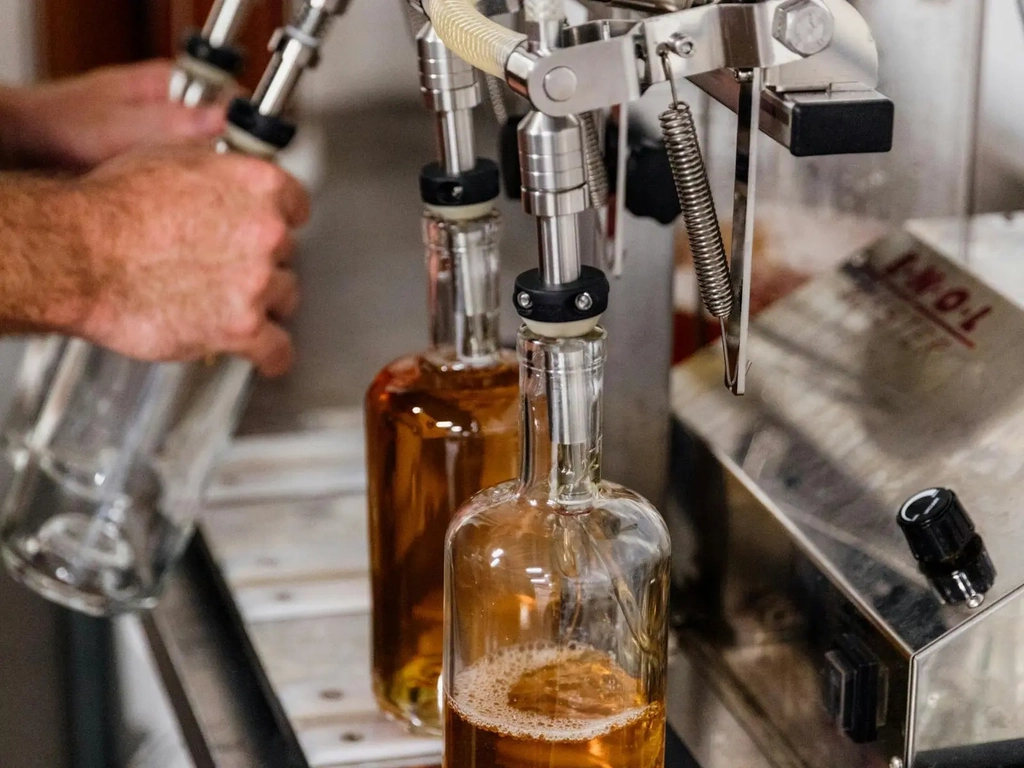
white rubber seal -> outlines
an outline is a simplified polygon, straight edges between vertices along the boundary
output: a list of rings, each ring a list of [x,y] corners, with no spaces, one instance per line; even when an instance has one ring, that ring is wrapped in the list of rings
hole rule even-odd
[[[495,199],[481,203],[464,206],[440,206],[425,204],[426,210],[440,218],[452,221],[464,221],[477,219],[489,215],[495,208]]]
[[[603,315],[598,315],[589,319],[562,323],[541,322],[522,318],[524,324],[537,335],[549,338],[573,338],[586,336],[598,326]]]
[[[203,81],[212,86],[225,87],[234,82],[233,76],[224,70],[220,69],[186,54],[182,54],[176,63],[178,68],[195,78]]]
[[[229,122],[226,129],[224,138],[232,148],[242,153],[259,158],[269,160],[274,159],[279,151],[278,147],[263,141]]]

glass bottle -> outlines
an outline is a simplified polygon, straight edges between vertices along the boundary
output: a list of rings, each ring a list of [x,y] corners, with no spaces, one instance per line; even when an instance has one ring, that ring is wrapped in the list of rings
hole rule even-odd
[[[12,577],[56,603],[96,616],[146,609],[156,604],[166,578],[190,538],[208,471],[227,444],[243,403],[250,368],[246,362],[228,357],[207,364],[149,363],[128,358],[78,339],[49,336],[31,340],[17,380],[14,402],[4,424],[2,439],[7,461],[0,464],[0,555]],[[231,82],[230,73],[194,63],[183,69],[189,57],[183,55],[170,80],[169,99],[191,106],[213,103]]]
[[[442,659],[443,548],[446,530],[457,507],[481,489],[516,475],[518,422],[518,375],[513,352],[498,347],[498,241],[501,219],[492,209],[477,219],[452,220],[450,211],[435,209],[424,216],[432,342],[427,352],[398,358],[379,373],[366,395],[369,519],[373,592],[373,674],[375,695],[382,710],[423,733],[440,733],[438,685]]]
[[[4,425],[1,440],[10,460],[17,462],[21,453],[26,449],[25,440],[37,419],[65,351],[72,348],[71,354],[84,354],[89,342],[53,335],[31,337],[28,341],[15,385],[15,395]],[[170,76],[168,92],[169,100],[193,107],[212,105],[235,85],[232,73],[196,60],[183,50]],[[230,23],[233,31],[238,29],[249,9],[249,2],[234,2],[228,14],[222,14],[223,0],[211,12],[203,33],[209,37],[218,21],[222,24]],[[219,36],[217,45],[225,45],[231,42],[230,37]]]
[[[444,764],[447,768],[662,768],[664,762],[667,619],[670,545],[667,530],[658,512],[638,494],[601,479],[601,427],[605,332],[599,328],[582,338],[552,339],[540,337],[524,327],[519,336],[521,406],[521,477],[478,494],[459,511],[447,535],[445,555]]]
[[[49,599],[87,614],[104,615],[149,608],[156,603],[169,571],[188,542],[199,507],[207,474],[228,441],[242,404],[249,373],[248,363],[228,357],[211,364],[143,364],[80,341],[68,341],[34,423],[17,445],[9,444],[8,461],[2,464],[4,496],[0,508],[0,553],[12,576]]]

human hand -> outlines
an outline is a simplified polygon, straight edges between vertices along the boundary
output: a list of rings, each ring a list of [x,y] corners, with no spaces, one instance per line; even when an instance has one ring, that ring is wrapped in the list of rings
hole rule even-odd
[[[94,342],[133,357],[150,360],[194,360],[220,353],[236,354],[251,360],[263,374],[273,376],[285,372],[291,365],[293,350],[290,336],[278,321],[292,314],[298,303],[297,279],[289,265],[294,246],[291,231],[309,218],[308,194],[294,178],[271,163],[235,154],[218,154],[209,149],[191,146],[135,151],[102,166],[76,183],[92,287],[85,311],[69,330]]]
[[[225,110],[223,106],[189,108],[169,101],[168,90],[173,64],[167,61],[157,60],[139,64],[102,68],[78,77],[30,88],[0,88],[0,161],[9,168],[39,168],[85,171],[140,144],[212,138],[220,134],[225,127]]]

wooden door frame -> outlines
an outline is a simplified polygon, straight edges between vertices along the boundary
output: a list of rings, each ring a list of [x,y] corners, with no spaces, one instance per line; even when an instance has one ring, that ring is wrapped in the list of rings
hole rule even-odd
[[[214,0],[103,0],[102,5],[93,0],[38,0],[36,23],[36,70],[41,80],[77,74],[99,66],[131,62],[153,57],[171,58],[176,55],[180,41],[187,31],[202,26]],[[269,59],[267,44],[274,30],[285,22],[286,0],[258,0],[241,37],[240,45],[246,54],[246,67],[241,79],[244,87],[253,89]]]

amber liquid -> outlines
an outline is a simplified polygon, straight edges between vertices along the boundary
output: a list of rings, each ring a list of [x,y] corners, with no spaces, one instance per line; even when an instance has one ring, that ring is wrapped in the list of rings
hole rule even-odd
[[[513,353],[503,353],[487,367],[461,368],[420,357],[404,357],[384,369],[371,386],[366,401],[370,544],[373,588],[373,665],[375,694],[382,709],[420,731],[439,734],[441,724],[438,688],[443,648],[443,558],[446,529],[457,508],[477,491],[515,477],[518,470],[518,366]]]
[[[663,702],[647,703],[640,691],[640,682],[625,672],[606,654],[584,647],[529,646],[508,649],[481,660],[456,677],[453,693],[446,698],[444,768],[664,768],[665,718]]]

